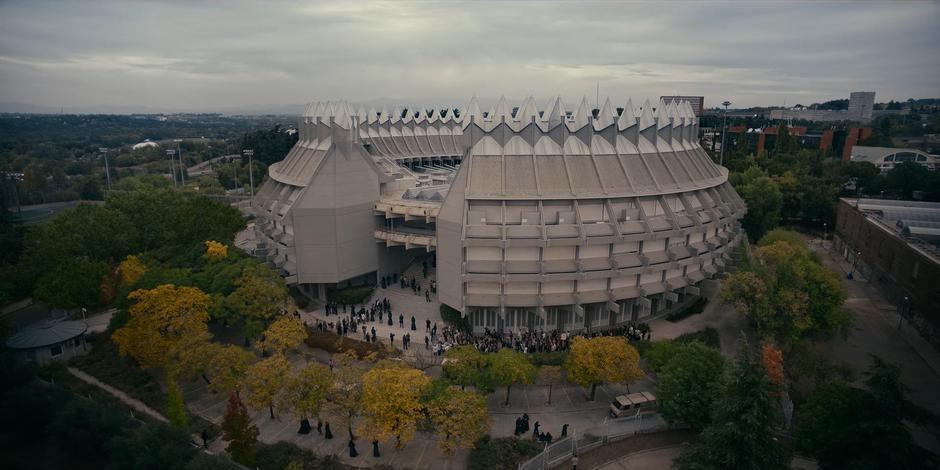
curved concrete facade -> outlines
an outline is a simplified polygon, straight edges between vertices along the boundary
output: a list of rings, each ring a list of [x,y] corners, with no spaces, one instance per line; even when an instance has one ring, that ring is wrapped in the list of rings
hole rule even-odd
[[[742,236],[739,220],[746,206],[727,181],[727,171],[713,163],[697,143],[697,120],[687,102],[645,103],[636,109],[630,101],[616,110],[608,100],[600,110],[591,110],[585,100],[571,113],[558,98],[540,112],[530,97],[513,108],[502,98],[487,114],[481,112],[475,98],[457,116],[423,111],[355,111],[346,103],[310,105],[300,123],[300,140],[284,161],[271,166],[269,179],[253,202],[254,214],[264,223],[293,236],[289,247],[261,233],[286,260],[288,279],[298,283],[341,283],[355,276],[396,271],[396,266],[384,266],[385,252],[394,249],[436,251],[440,301],[465,313],[476,329],[597,328],[638,320],[697,297],[699,282],[719,272]]]

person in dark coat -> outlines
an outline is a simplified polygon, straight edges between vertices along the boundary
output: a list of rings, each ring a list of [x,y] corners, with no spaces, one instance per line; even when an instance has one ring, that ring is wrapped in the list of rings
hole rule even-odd
[[[546,432],[545,435],[544,440],[549,444],[551,444],[553,437],[550,432]]]
[[[372,441],[373,447],[373,456],[377,458],[381,456],[378,444],[379,444],[378,440],[374,440]]]
[[[317,430],[318,434],[323,435],[323,424],[322,420],[318,419]]]
[[[411,331],[416,331],[416,321],[414,316],[412,314],[411,319]]]
[[[540,436],[539,429],[540,425],[538,421],[536,421],[533,428],[533,437],[536,438]]]
[[[391,312],[389,312],[388,315],[388,320],[387,322],[388,326],[393,326],[393,320]]]
[[[404,328],[404,318],[403,314],[399,314],[399,324],[400,328]]]
[[[528,415],[526,414],[528,413],[524,413],[522,417],[523,421],[523,433],[527,433],[530,428],[529,424],[530,420]]]
[[[515,425],[514,436],[518,436],[520,434],[522,427],[522,419],[521,417],[517,417],[515,421]]]
[[[203,443],[203,447],[208,450],[208,438],[209,436],[207,430],[204,429],[201,434],[201,436]]]
[[[394,333],[390,333],[390,341],[391,345],[394,345],[394,339],[395,335]]]
[[[562,438],[567,436],[568,424],[566,423],[567,424],[563,424],[561,435]]]
[[[431,323],[430,319],[426,319],[426,332],[431,332]]]
[[[301,422],[300,427],[298,431],[298,434],[302,434],[304,435],[309,434],[312,428],[308,419],[304,418]]]
[[[354,458],[358,456],[358,453],[355,446],[355,443],[351,438],[348,443],[349,453],[350,458]]]
[[[325,425],[325,433],[324,437],[327,439],[332,439],[333,437],[333,435],[331,431],[329,423],[327,422]]]

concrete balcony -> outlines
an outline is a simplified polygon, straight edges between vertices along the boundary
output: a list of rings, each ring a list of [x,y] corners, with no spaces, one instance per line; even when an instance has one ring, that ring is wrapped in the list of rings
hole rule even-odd
[[[435,222],[438,213],[440,209],[441,203],[432,201],[409,200],[394,198],[384,198],[374,204],[375,212],[384,214],[386,218],[390,219],[395,218],[403,218],[407,221],[414,220],[421,220],[427,223]]]
[[[407,249],[420,248],[424,248],[428,252],[435,251],[437,246],[436,236],[432,233],[407,232],[380,230],[374,232],[375,239],[380,242],[385,242],[386,246],[403,246]]]

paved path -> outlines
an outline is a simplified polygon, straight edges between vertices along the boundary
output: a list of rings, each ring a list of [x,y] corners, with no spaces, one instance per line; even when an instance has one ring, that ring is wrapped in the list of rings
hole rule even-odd
[[[131,397],[124,392],[113,387],[82,371],[73,367],[67,367],[68,372],[79,379],[87,383],[95,386],[107,392],[120,400],[134,410],[147,415],[161,422],[168,422],[167,418],[162,415],[145,404]]]
[[[600,470],[628,470],[637,469],[660,470],[670,470],[673,466],[673,460],[677,458],[682,452],[683,446],[678,445],[674,446],[669,446],[632,453],[622,457],[616,460],[593,468]]]
[[[940,414],[940,361],[940,354],[905,321],[898,327],[899,316],[897,306],[889,302],[876,285],[869,283],[856,272],[855,278],[851,281],[842,275],[842,284],[847,294],[844,305],[853,312],[853,324],[847,338],[834,338],[821,345],[827,356],[836,363],[842,363],[851,367],[856,374],[856,384],[861,385],[865,378],[864,372],[872,365],[871,355],[875,355],[890,363],[901,365],[901,380],[911,390],[908,396],[913,403],[926,408],[936,414]],[[835,253],[822,249],[817,243],[809,245],[820,253],[825,265],[844,273],[850,272],[851,265]],[[940,453],[940,439],[916,427],[913,433],[916,443],[936,453]]]

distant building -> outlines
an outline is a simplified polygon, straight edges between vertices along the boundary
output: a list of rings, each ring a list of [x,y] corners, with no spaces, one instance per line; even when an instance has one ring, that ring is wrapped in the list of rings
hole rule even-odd
[[[814,150],[831,150],[837,155],[842,155],[843,160],[848,161],[851,150],[857,141],[866,139],[871,136],[872,129],[855,127],[837,130],[827,129],[819,133],[810,134],[805,126],[788,126],[790,135],[795,137],[796,141],[800,148]],[[748,129],[746,135],[749,150],[756,154],[775,146],[778,131],[778,127],[768,126],[769,127]],[[744,126],[728,126],[729,139],[734,146]]]
[[[701,117],[704,109],[704,96],[684,96],[678,95],[676,96],[661,96],[660,98],[663,102],[668,103],[671,101],[685,101],[689,103],[696,117]]]
[[[829,110],[811,109],[800,107],[789,109],[771,109],[770,118],[776,120],[803,120],[824,122],[841,121],[852,121],[867,122],[871,120],[873,111],[875,92],[851,92],[849,100],[849,106],[847,110]]]
[[[867,199],[843,198],[839,201],[833,248],[857,269],[866,278],[879,284],[887,290],[891,302],[936,346],[940,345],[940,203]]]
[[[859,162],[864,161],[869,162],[880,168],[883,172],[892,169],[896,163],[905,162],[916,162],[928,168],[929,170],[934,171],[940,167],[940,156],[936,155],[931,155],[916,149],[906,148],[894,148],[859,146],[855,146],[851,151],[850,161],[855,162]]]
[[[850,94],[848,110],[849,115],[854,116],[859,116],[863,121],[867,121],[872,118],[875,96],[875,92],[852,92]]]

